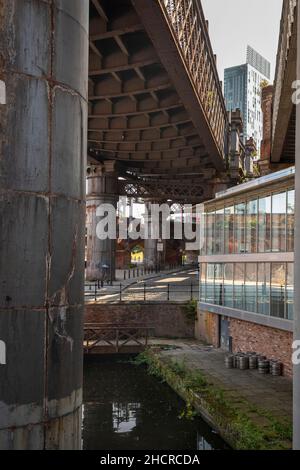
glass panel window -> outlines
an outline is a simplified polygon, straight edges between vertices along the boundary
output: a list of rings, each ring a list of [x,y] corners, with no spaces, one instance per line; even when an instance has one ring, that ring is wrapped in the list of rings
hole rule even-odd
[[[272,270],[271,275],[271,299],[270,312],[271,316],[281,318],[285,318],[285,295],[286,271],[286,267],[285,263],[273,263],[271,270]]]
[[[259,237],[258,244],[259,252],[271,252],[271,196],[263,198],[259,199],[259,221],[258,219],[259,227]]]
[[[294,314],[294,264],[292,263],[288,263],[287,266],[287,270],[286,301],[286,315],[287,319],[292,320],[293,320]]]
[[[264,315],[270,315],[270,263],[259,263],[258,266],[257,294],[257,301],[258,305],[257,312]]]
[[[246,212],[246,253],[255,253],[257,250],[257,238],[258,216],[258,200],[254,200],[247,203]]]
[[[225,209],[224,224],[224,229],[225,233],[224,235],[225,243],[225,247],[224,253],[226,254],[230,254],[234,253],[234,206],[230,206],[232,207],[226,207]]]
[[[296,191],[292,190],[287,192],[287,251],[289,252],[293,252],[294,250],[294,234],[295,212],[295,192]]]
[[[214,290],[215,296],[215,302],[213,302],[217,305],[223,305],[223,264],[216,264],[215,267],[215,292]]]
[[[224,207],[223,209],[216,211],[215,218],[215,254],[223,254],[224,252]]]
[[[235,252],[238,253],[244,253],[245,251],[245,220],[246,204],[242,203],[235,206]]]
[[[200,276],[200,301],[205,302],[206,300],[206,280],[207,264],[205,263],[201,263],[200,268],[201,273]]]
[[[210,255],[214,254],[214,241],[215,221],[215,212],[208,212],[206,218],[206,237],[207,255]]]
[[[276,194],[272,195],[272,231],[271,235],[272,243],[272,252],[282,252],[286,251],[286,220],[287,200],[287,196],[285,191],[284,193]]]
[[[257,290],[256,292],[257,284],[257,263],[246,263],[245,276],[245,310],[252,312],[257,312]]]
[[[206,290],[206,302],[212,304],[214,304],[214,279],[215,265],[210,263],[208,264],[207,265],[207,271]]]
[[[245,295],[244,291],[245,271],[245,267],[244,263],[236,263],[234,269],[234,308],[240,309],[244,310],[244,305]]]
[[[233,308],[234,307],[233,302],[233,282],[234,276],[233,278],[234,265],[230,263],[224,265],[224,306]]]

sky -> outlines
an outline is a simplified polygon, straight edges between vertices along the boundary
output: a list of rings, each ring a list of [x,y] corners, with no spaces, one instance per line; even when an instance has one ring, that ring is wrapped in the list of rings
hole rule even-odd
[[[271,62],[271,79],[273,80],[275,71],[281,13],[283,0],[201,0],[206,18],[209,22],[209,26],[210,36],[214,52],[217,56],[218,67],[220,78],[223,82],[225,68],[246,63],[246,50],[248,44],[268,60]]]

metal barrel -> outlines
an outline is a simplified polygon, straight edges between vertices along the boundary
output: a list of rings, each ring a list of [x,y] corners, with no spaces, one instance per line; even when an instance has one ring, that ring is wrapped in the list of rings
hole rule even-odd
[[[282,363],[278,361],[272,360],[270,363],[270,372],[272,376],[281,376],[283,371],[283,365]]]
[[[249,357],[246,355],[240,355],[239,358],[239,369],[241,370],[245,370],[249,369]]]
[[[265,375],[269,373],[270,368],[270,364],[268,360],[259,360],[258,363],[258,372],[263,375]]]
[[[237,354],[234,354],[233,358],[233,362],[234,368],[239,368],[239,357],[240,357],[239,353],[235,353]]]
[[[249,369],[253,370],[256,369],[257,369],[258,365],[258,359],[256,355],[251,355],[249,358]]]
[[[237,368],[237,356],[235,353],[233,356],[233,367],[236,368]]]
[[[234,367],[234,357],[233,355],[229,355],[225,357],[225,367],[229,369],[235,368]]]
[[[234,366],[235,368],[239,368],[239,361],[240,357],[244,357],[246,355],[243,353],[239,352],[235,354],[234,355]]]

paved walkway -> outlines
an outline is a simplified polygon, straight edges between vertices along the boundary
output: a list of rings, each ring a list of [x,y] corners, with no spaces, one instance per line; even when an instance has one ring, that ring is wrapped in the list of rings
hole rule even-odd
[[[249,370],[243,371],[235,369],[226,369],[224,365],[224,359],[226,354],[220,350],[206,345],[196,340],[157,340],[153,339],[150,343],[162,346],[170,345],[176,348],[163,350],[159,353],[163,357],[168,357],[179,362],[184,362],[186,366],[192,369],[198,369],[204,372],[210,378],[212,383],[216,384],[230,392],[232,392],[236,398],[237,394],[251,403],[256,406],[262,408],[271,412],[274,417],[292,419],[292,381],[284,377],[274,377],[269,375],[263,376],[259,374],[257,370]]]

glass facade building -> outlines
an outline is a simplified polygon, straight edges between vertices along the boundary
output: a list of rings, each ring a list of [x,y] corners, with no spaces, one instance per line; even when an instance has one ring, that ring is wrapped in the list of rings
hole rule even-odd
[[[294,182],[294,169],[289,169],[253,181],[219,194],[216,199],[205,204],[202,216],[202,243],[200,261],[200,301],[205,304],[214,305],[286,320],[293,320],[294,232],[295,199]]]
[[[270,77],[270,63],[248,46],[247,57],[247,63],[245,64],[225,69],[224,80],[224,92],[227,111],[233,111],[237,109],[241,110],[243,118],[243,139],[245,144],[247,139],[253,137],[256,143],[258,156],[260,156],[260,148],[263,137],[263,122],[261,92],[262,84],[269,81]]]

